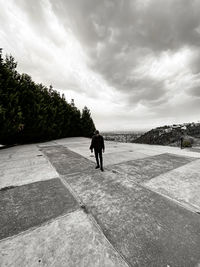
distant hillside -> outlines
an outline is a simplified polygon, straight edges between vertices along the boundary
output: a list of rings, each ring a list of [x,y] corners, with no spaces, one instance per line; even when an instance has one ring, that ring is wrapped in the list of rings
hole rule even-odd
[[[133,142],[136,143],[152,144],[161,145],[170,145],[177,146],[180,144],[180,140],[181,136],[183,136],[185,141],[185,144],[190,145],[193,143],[197,144],[195,145],[200,145],[200,123],[184,123],[186,124],[182,124],[167,126],[159,127],[151,130],[142,135]]]
[[[140,131],[120,131],[118,132],[103,132],[102,134],[105,140],[109,141],[122,142],[129,143],[133,143],[135,139],[136,139],[141,136],[144,132]]]

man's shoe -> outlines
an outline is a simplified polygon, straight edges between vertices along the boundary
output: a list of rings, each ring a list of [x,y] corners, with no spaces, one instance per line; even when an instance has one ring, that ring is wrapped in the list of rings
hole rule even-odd
[[[102,166],[100,169],[103,173],[104,170]]]
[[[95,168],[96,169],[100,168],[101,167],[97,165]]]

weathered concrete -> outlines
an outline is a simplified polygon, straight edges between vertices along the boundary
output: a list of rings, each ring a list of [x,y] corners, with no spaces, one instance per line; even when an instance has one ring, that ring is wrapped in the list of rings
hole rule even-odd
[[[146,145],[106,142],[106,151],[104,155],[104,162],[107,166],[104,173],[94,169],[96,163],[89,150],[90,139],[84,138],[65,138],[35,145],[26,145],[0,150],[0,170],[3,171],[0,180],[0,187],[19,184],[24,185],[17,188],[7,188],[7,190],[0,190],[0,219],[5,230],[0,241],[0,263],[4,266],[109,266],[127,266],[121,258],[119,252],[129,262],[129,266],[148,266],[161,267],[171,266],[197,267],[200,263],[200,216],[188,209],[189,205],[195,205],[199,207],[200,200],[199,189],[200,178],[199,165],[200,153],[187,149],[182,150],[178,148]],[[70,189],[74,196],[85,204],[85,210],[88,214],[83,213],[74,199],[65,186]],[[59,177],[65,182],[59,182],[55,187],[55,179],[45,181],[45,179]],[[38,180],[44,181],[40,183],[28,184]],[[107,242],[105,236],[111,241],[112,246]],[[112,245],[118,252],[113,251]],[[185,204],[182,208],[179,204]],[[49,164],[49,159],[53,166]]]
[[[109,166],[107,165],[115,164],[132,160],[149,156],[148,153],[139,152],[135,149],[132,148],[132,144],[127,144],[111,142],[105,142],[106,148],[104,155],[103,153],[104,162],[104,166]],[[86,141],[88,142],[80,143],[81,144],[73,143],[69,143],[65,144],[66,147],[75,152],[92,161],[95,162],[94,152],[92,155],[89,149],[90,144],[90,140]],[[151,152],[151,155],[156,155],[160,153],[153,151],[155,152]]]
[[[23,159],[28,157],[29,158],[37,157],[37,156],[39,153],[40,155],[39,150],[36,145],[24,145],[22,146],[16,146],[9,148],[1,150],[0,151],[0,163],[3,161],[18,160]]]
[[[0,178],[1,176],[0,183],[0,188],[6,187],[9,186],[17,186],[30,183],[33,182],[51,179],[52,178],[58,177],[58,175],[56,171],[52,167],[49,163],[50,162],[45,162],[44,164],[40,164],[36,165],[33,166],[31,162],[27,163],[27,165],[23,167],[23,162],[19,168],[18,165],[18,161],[13,161],[12,164],[13,168],[7,169],[5,165],[0,171]]]
[[[106,141],[105,144],[106,150],[104,156],[108,153],[114,153],[123,152],[125,153],[131,150],[132,151],[136,151],[140,153],[144,154],[148,156],[152,156],[160,154],[167,153],[183,156],[187,156],[191,157],[200,158],[200,153],[193,151],[188,148],[189,149],[182,149],[182,150],[178,147],[163,146],[153,145],[142,144],[128,143],[124,143],[110,142]],[[89,157],[89,148],[91,140],[86,138],[87,139],[77,138],[71,138],[71,143],[68,139],[62,139],[59,143],[73,151],[80,154],[85,157]]]
[[[79,172],[93,168],[95,166],[92,162],[72,151],[64,147],[60,146],[55,146],[49,147],[51,146],[44,148],[46,147],[41,148],[41,151],[46,154],[50,161],[56,169],[60,174],[70,174],[75,172]]]
[[[23,234],[11,239],[0,242],[0,262],[1,267],[13,266],[22,267],[54,266],[55,267],[125,267],[129,267],[114,250],[110,244],[107,241],[101,232],[87,215],[81,211],[77,211],[69,214],[50,223],[34,230]]]
[[[149,181],[144,184],[154,191],[158,192],[164,195],[168,196],[173,199],[175,199],[184,205],[197,211],[200,212],[200,160],[196,160],[186,165],[166,173],[164,173]]]
[[[72,211],[78,208],[78,204],[74,198],[71,194],[63,185],[59,179],[51,179],[51,180],[34,183],[0,191],[0,202],[1,206],[0,211],[0,239],[17,234],[22,231],[29,229],[29,228],[40,224],[50,219],[54,218],[58,216]]]
[[[196,159],[194,158],[185,157],[165,153],[167,154],[162,154],[150,157],[142,158],[144,159],[139,159],[132,161],[127,161],[127,162],[109,166],[109,169],[120,172],[121,173],[128,174],[132,177],[129,178],[135,182],[141,183],[149,180],[161,174],[179,167],[188,163]]]
[[[104,173],[98,172],[93,172],[93,174],[84,173],[70,177],[66,176],[66,180],[85,204],[87,211],[93,215],[101,227],[104,233],[116,249],[122,253],[129,263],[133,266],[196,266],[200,261],[199,246],[200,248],[200,216],[194,213],[187,211],[171,201],[142,187],[132,183],[120,183],[124,176],[118,177],[121,176],[108,171]]]
[[[58,175],[54,168],[53,169],[49,162],[44,156],[36,145],[24,145],[22,146],[16,146],[6,149],[0,150],[0,188],[11,186],[15,186],[43,180],[47,180],[53,178],[58,177]]]
[[[108,166],[114,164],[118,164],[122,162],[127,162],[127,161],[139,159],[147,157],[148,156],[144,154],[139,152],[133,151],[129,150],[131,151],[121,152],[111,153],[107,153],[103,155],[104,166]],[[95,157],[90,160],[93,160],[95,163]]]
[[[37,166],[43,164],[49,164],[47,159],[45,158],[43,154],[39,153],[38,154],[37,156],[32,158],[28,157],[23,158],[21,159],[15,160],[1,161],[0,164],[0,170],[8,171],[14,169],[22,168],[22,171],[25,168],[30,166],[31,167]]]
[[[92,140],[90,138],[78,137],[69,137],[71,138],[66,138],[55,140],[58,145],[74,144],[78,146],[80,146],[82,144],[86,143],[86,144]]]

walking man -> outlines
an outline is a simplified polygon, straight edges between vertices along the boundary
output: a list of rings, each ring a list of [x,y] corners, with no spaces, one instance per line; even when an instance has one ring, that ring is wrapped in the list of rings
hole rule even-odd
[[[102,150],[104,153],[105,149],[103,136],[100,135],[98,129],[97,131],[96,129],[95,134],[92,138],[91,144],[90,147],[91,152],[93,153],[93,149],[94,149],[96,161],[97,164],[96,169],[100,168],[101,171],[104,171],[103,166]],[[99,159],[100,161],[100,166],[99,163]]]

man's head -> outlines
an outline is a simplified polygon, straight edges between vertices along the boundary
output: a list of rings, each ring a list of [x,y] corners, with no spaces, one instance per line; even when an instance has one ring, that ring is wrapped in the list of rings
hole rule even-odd
[[[99,135],[99,131],[97,130],[96,129],[94,133],[96,134],[94,135]]]

